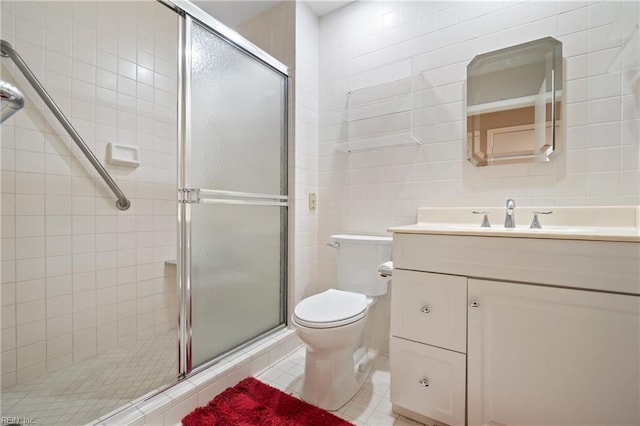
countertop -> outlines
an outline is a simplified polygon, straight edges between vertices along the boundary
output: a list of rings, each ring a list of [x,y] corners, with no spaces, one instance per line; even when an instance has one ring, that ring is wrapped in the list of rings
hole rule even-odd
[[[534,207],[515,208],[516,228],[505,228],[503,224],[505,212],[505,208],[432,208],[426,207],[418,209],[417,224],[398,226],[388,228],[387,232],[398,233],[438,235],[478,236],[489,237],[551,239],[631,242],[640,242],[640,207],[628,206],[567,207],[563,206],[549,209]],[[552,211],[550,215],[538,215],[543,229],[530,229],[529,225],[534,211]],[[473,214],[473,211],[487,212],[492,228],[481,228],[482,215]]]
[[[399,233],[435,235],[477,236],[490,237],[527,238],[573,240],[640,242],[640,230],[635,227],[557,227],[551,226],[541,229],[530,229],[526,227],[506,228],[502,227],[484,228],[472,225],[439,223],[419,223],[415,224],[388,228],[388,232]]]

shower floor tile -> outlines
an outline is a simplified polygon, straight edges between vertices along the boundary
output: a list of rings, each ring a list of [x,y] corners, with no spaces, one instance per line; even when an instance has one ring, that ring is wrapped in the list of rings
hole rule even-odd
[[[372,354],[373,364],[371,371],[364,384],[357,394],[339,410],[335,414],[340,417],[359,426],[418,426],[423,424],[392,412],[390,398],[390,378],[388,357],[380,354]],[[257,378],[293,396],[300,398],[305,360],[305,348],[302,347],[279,362],[257,376]]]
[[[176,331],[171,330],[152,338],[139,341],[130,346],[116,349],[31,380],[27,383],[21,384],[2,390],[1,407],[1,416],[7,416],[34,419],[34,425],[67,426],[85,424],[157,388],[175,382],[177,374]]]

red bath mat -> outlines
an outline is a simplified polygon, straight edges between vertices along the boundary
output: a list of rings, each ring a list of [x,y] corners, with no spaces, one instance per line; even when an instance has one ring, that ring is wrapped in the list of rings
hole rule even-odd
[[[228,388],[203,407],[198,408],[186,416],[181,422],[185,426],[284,426],[346,426],[352,424],[326,411],[305,402],[257,380],[253,376],[245,379],[233,387]]]

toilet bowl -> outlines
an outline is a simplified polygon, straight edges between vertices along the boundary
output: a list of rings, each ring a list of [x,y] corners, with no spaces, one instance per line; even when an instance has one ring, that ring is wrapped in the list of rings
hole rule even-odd
[[[355,395],[362,385],[370,370],[371,362],[364,344],[364,331],[370,306],[375,302],[375,296],[386,293],[387,280],[377,276],[377,265],[390,259],[390,237],[377,237],[353,235],[334,235],[336,242],[332,246],[336,247],[338,264],[338,289],[331,289],[304,299],[297,304],[292,315],[292,324],[295,331],[306,346],[305,368],[301,396],[303,400],[330,411],[338,410]]]
[[[367,315],[371,300],[361,294],[331,289],[308,298],[298,304],[292,317],[292,323],[300,339],[306,344],[305,371],[301,396],[303,400],[330,411],[338,410],[342,406],[357,392],[369,371],[371,363],[362,344]]]

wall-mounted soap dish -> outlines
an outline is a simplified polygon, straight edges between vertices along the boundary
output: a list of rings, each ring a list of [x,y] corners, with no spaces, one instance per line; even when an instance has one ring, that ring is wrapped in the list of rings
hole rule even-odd
[[[109,143],[107,146],[107,162],[116,166],[137,167],[140,165],[139,160],[139,151],[137,147],[129,145],[125,145],[113,143]]]

